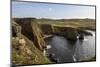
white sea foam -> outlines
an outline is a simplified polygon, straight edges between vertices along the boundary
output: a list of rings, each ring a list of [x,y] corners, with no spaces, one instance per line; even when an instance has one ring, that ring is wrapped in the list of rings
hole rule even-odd
[[[51,47],[51,45],[47,45],[47,49],[50,49]]]
[[[88,41],[88,39],[84,38],[84,41]]]
[[[77,61],[75,57],[75,55],[73,55],[73,61],[76,62]]]

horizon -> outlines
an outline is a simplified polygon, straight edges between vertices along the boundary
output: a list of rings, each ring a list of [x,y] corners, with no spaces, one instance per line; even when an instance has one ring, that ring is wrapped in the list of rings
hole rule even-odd
[[[85,18],[91,19],[95,19],[95,7],[93,6],[85,6],[73,5],[65,4],[67,5],[63,4],[57,4],[49,3],[51,4],[45,3],[41,3],[31,2],[33,3],[29,2],[21,2],[17,1],[19,2],[15,1],[12,1],[12,18],[15,18],[13,17],[18,18],[26,18],[31,17],[39,19],[45,18],[46,19],[87,19]]]
[[[47,19],[56,20],[60,20],[65,19],[63,20],[75,19],[90,19],[95,20],[97,18],[48,18],[44,17],[42,18],[32,17],[11,17],[14,18],[29,18],[42,19]]]

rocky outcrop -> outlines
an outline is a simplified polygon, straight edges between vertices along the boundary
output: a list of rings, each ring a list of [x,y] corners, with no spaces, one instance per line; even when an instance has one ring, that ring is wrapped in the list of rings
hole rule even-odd
[[[36,48],[34,43],[25,36],[23,34],[22,37],[24,39],[19,39],[15,37],[12,37],[12,64],[15,65],[24,65],[35,64],[39,64],[52,63],[46,56],[43,56],[43,53],[37,48]]]
[[[79,40],[84,40],[84,34],[80,34],[79,36]]]
[[[80,39],[84,39],[84,37],[85,35],[89,35],[92,36],[92,33],[89,32],[84,30],[84,29],[77,28],[69,27],[60,26],[48,24],[40,24],[41,28],[45,34],[49,34],[56,35],[63,36],[69,40],[77,40],[77,36],[81,35],[82,33],[84,36],[80,36]]]
[[[66,35],[65,35],[68,40],[75,40],[73,41],[77,40],[78,33],[76,29],[74,28],[67,28]]]
[[[63,36],[69,40],[77,40],[78,33],[76,29],[71,27],[55,27],[55,29],[56,31],[54,32],[62,36]]]
[[[45,45],[45,43],[43,39],[41,31],[38,24],[36,23],[36,19],[34,18],[20,18],[22,19],[15,18],[14,21],[19,24],[22,28],[22,31],[21,31],[23,35],[24,35],[30,39],[30,40],[34,42],[35,46],[41,50],[43,50],[43,48]]]
[[[49,34],[56,35],[63,36],[69,40],[77,40],[77,37],[78,33],[76,29],[71,27],[64,27],[60,26],[62,27],[58,26],[57,26],[49,24],[40,24],[40,26],[42,30],[44,33],[45,34]]]
[[[27,21],[29,20],[30,21],[30,19],[27,19],[27,20],[25,19],[16,19],[16,23],[13,19],[12,24],[12,64],[15,65],[21,65],[36,64],[40,64],[53,63],[45,56],[43,56],[43,52],[41,51],[43,46],[44,44],[45,46],[45,44],[42,38],[40,37],[42,37],[40,32],[39,27],[37,30],[37,26],[39,26],[34,24],[35,25],[33,25],[33,21],[31,22],[29,22]],[[24,25],[26,24],[26,29]],[[34,26],[35,27],[31,27],[33,26]],[[29,37],[32,36],[34,37]]]
[[[50,24],[40,24],[40,28],[41,28],[44,34],[52,34],[53,32],[53,26]]]
[[[92,36],[92,33],[89,32],[84,30],[85,29],[80,29],[78,28],[77,30],[79,34],[89,35]]]

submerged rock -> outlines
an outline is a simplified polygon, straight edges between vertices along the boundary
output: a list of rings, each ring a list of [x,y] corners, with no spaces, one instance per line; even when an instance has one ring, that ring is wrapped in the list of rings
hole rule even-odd
[[[59,62],[59,58],[56,57],[55,54],[51,53],[53,54],[49,54],[48,57],[52,62],[54,62],[58,63]]]

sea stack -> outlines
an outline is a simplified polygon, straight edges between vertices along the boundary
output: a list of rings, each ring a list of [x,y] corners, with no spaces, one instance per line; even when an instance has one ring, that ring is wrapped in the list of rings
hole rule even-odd
[[[79,40],[84,40],[84,34],[80,34],[79,36]]]

